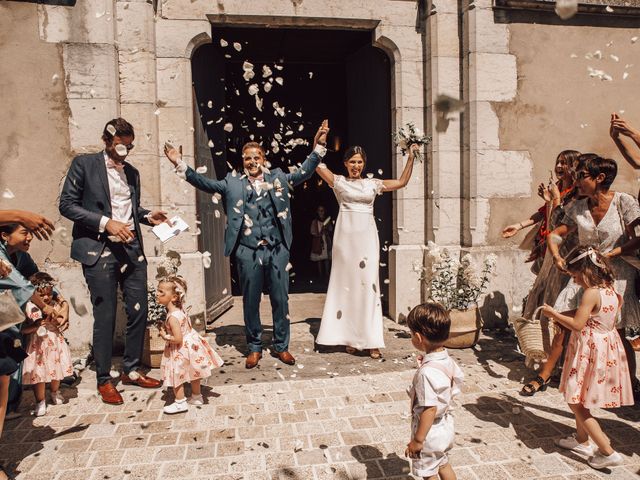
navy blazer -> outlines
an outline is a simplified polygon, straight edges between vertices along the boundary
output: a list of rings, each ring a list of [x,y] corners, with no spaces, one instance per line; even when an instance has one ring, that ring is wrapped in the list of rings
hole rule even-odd
[[[111,218],[111,201],[105,160],[103,151],[95,154],[80,155],[74,158],[67,174],[60,198],[59,210],[62,215],[74,222],[72,234],[71,258],[89,266],[96,264],[104,249],[107,238],[107,232],[99,233],[99,226],[102,215]],[[151,211],[140,207],[140,178],[138,170],[129,163],[124,161],[124,171],[131,191],[132,213],[136,236],[142,249],[142,237],[139,223],[150,225],[145,216]]]
[[[203,192],[221,194],[224,198],[225,209],[227,216],[227,223],[225,231],[225,256],[230,256],[238,241],[243,224],[243,215],[250,183],[246,175],[238,174],[235,170],[227,174],[223,180],[214,180],[207,178],[188,167],[186,173],[186,181]],[[264,181],[274,186],[268,192],[275,207],[279,224],[282,230],[284,242],[287,249],[290,249],[292,241],[292,228],[290,202],[290,193],[294,187],[310,178],[314,173],[321,159],[314,150],[296,171],[289,173],[284,173],[279,167],[264,174]]]

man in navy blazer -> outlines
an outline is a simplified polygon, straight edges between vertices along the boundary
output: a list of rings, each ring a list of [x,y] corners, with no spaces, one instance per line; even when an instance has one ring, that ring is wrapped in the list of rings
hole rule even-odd
[[[59,211],[63,216],[73,221],[71,258],[80,262],[90,293],[94,317],[92,345],[99,393],[106,404],[122,404],[124,400],[111,382],[112,343],[115,325],[118,285],[122,291],[127,315],[126,340],[123,362],[122,383],[157,389],[162,383],[139,372],[147,319],[147,261],[144,254],[140,224],[155,225],[168,220],[164,211],[150,211],[140,206],[140,178],[138,170],[125,160],[128,153],[133,148],[134,128],[121,117],[106,123],[102,137],[106,147],[102,152],[74,157],[68,172],[60,198]]]
[[[233,254],[238,270],[243,296],[243,310],[246,338],[249,351],[245,364],[246,368],[254,368],[262,357],[262,327],[259,314],[259,305],[264,285],[268,289],[272,308],[273,326],[273,347],[279,359],[289,365],[295,364],[295,358],[288,352],[290,333],[288,302],[289,274],[289,252],[292,241],[292,226],[290,204],[291,192],[295,186],[310,178],[326,152],[325,144],[328,130],[323,124],[315,136],[313,151],[296,171],[287,174],[278,168],[270,170],[265,167],[265,152],[257,142],[250,142],[244,145],[242,152],[244,175],[232,170],[223,180],[212,180],[197,173],[182,160],[181,151],[168,144],[165,145],[165,154],[176,168],[176,173],[200,190],[223,196],[227,220],[225,235],[225,257]]]

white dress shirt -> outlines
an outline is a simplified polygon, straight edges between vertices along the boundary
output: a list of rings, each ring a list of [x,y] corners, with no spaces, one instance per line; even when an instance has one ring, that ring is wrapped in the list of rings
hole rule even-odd
[[[130,188],[124,171],[107,165],[109,158],[105,151],[103,152],[107,174],[111,204],[111,218],[102,216],[99,226],[99,233],[104,232],[108,221],[112,219],[116,221],[128,224],[131,231],[135,229],[132,219],[132,205]]]

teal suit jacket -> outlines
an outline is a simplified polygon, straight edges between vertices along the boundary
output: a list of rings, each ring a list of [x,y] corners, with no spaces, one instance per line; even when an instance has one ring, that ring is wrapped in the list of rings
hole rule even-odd
[[[210,193],[217,193],[223,196],[225,209],[227,216],[227,223],[225,231],[225,256],[230,256],[236,246],[243,224],[244,207],[250,184],[246,176],[235,171],[228,173],[223,180],[212,180],[200,174],[188,166],[185,174],[187,182],[200,190]],[[313,151],[296,171],[289,173],[284,173],[279,167],[264,174],[264,181],[275,186],[267,191],[273,203],[277,214],[277,219],[281,228],[286,248],[290,249],[292,241],[292,227],[290,203],[290,194],[293,187],[309,179],[313,174],[321,159],[317,152]]]

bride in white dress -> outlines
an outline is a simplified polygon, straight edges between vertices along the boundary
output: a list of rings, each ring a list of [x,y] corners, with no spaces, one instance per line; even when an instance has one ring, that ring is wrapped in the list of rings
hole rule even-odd
[[[408,161],[400,178],[384,180],[362,177],[366,162],[366,154],[360,146],[352,147],[346,152],[344,163],[348,177],[332,173],[325,164],[321,164],[315,171],[333,190],[339,204],[339,213],[336,221],[332,252],[332,269],[319,332],[316,342],[322,345],[345,345],[348,353],[354,353],[358,350],[368,349],[371,358],[380,358],[380,348],[384,348],[382,315],[379,282],[379,240],[373,210],[373,206],[376,195],[406,187],[411,176],[417,145],[411,145]]]

